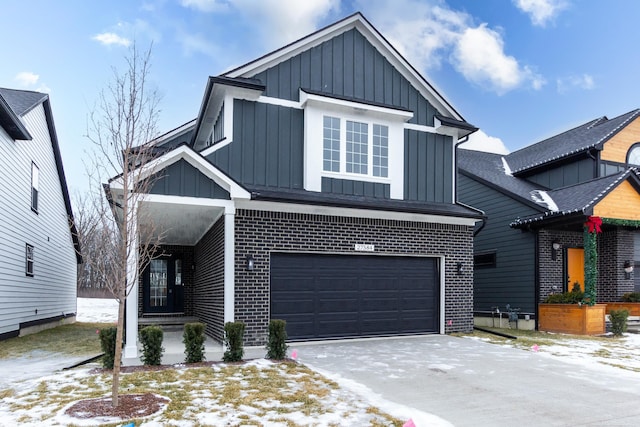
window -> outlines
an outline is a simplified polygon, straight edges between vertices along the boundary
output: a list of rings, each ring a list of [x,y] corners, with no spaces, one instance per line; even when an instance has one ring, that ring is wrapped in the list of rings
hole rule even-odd
[[[636,166],[640,165],[640,144],[636,143],[631,148],[628,153],[627,158],[627,164],[632,165],[636,165]]]
[[[323,170],[327,171],[336,172],[340,172],[340,118],[325,116],[323,120]]]
[[[34,212],[38,213],[38,200],[39,178],[39,170],[35,163],[32,162],[31,175],[31,208]]]
[[[474,255],[474,269],[491,268],[496,268],[496,252],[488,252],[486,253],[482,253]]]
[[[177,259],[174,264],[175,274],[175,285],[178,286],[182,286],[182,261],[181,259]]]
[[[34,248],[32,245],[26,244],[25,263],[25,271],[27,276],[33,276],[34,274]]]
[[[329,172],[357,174],[385,178],[389,177],[388,160],[389,128],[385,125],[349,120],[343,120],[335,117],[323,116],[323,170]],[[344,152],[344,164],[342,164],[341,152]]]

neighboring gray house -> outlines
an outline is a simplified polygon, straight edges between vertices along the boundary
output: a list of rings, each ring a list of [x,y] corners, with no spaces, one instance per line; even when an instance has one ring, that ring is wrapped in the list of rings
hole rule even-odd
[[[601,117],[547,139],[523,148],[508,155],[502,155],[459,149],[458,159],[459,175],[459,200],[483,210],[489,219],[475,238],[474,309],[477,317],[488,316],[498,307],[503,313],[508,305],[520,309],[521,327],[526,316],[532,319],[529,327],[535,327],[533,320],[537,319],[537,305],[550,294],[571,290],[576,281],[584,289],[584,255],[583,234],[584,224],[591,215],[603,220],[602,233],[598,235],[598,269],[597,302],[615,302],[625,293],[640,289],[640,275],[629,271],[640,265],[640,177],[640,109],[613,118]]]
[[[0,340],[26,333],[39,328],[58,324],[61,319],[74,320],[76,312],[77,265],[80,261],[78,240],[73,225],[73,217],[48,94],[35,92],[0,88],[0,200],[0,258]]]
[[[127,336],[135,337],[138,324],[153,316],[194,316],[207,324],[207,333],[220,342],[225,321],[246,322],[245,342],[250,345],[265,344],[269,319],[285,318],[290,339],[297,340],[464,331],[472,330],[472,245],[474,228],[482,213],[456,202],[455,158],[458,141],[476,130],[395,50],[359,12],[273,52],[219,76],[209,78],[196,122],[182,126],[153,142],[158,150],[166,149],[149,172],[162,176],[139,207],[165,227],[164,256],[152,260],[136,291],[127,300]],[[136,357],[135,341],[127,341],[124,357]],[[122,190],[117,178],[109,183],[114,197]]]

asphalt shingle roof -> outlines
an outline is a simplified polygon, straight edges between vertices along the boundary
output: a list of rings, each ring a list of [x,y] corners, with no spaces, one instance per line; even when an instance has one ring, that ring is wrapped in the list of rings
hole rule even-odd
[[[640,108],[611,119],[601,117],[567,131],[521,149],[510,154],[506,157],[515,174],[549,162],[561,159],[597,146],[605,142],[630,122],[640,115]]]
[[[32,91],[16,90],[14,89],[0,88],[0,93],[16,115],[22,116],[45,100],[49,96],[46,94]]]

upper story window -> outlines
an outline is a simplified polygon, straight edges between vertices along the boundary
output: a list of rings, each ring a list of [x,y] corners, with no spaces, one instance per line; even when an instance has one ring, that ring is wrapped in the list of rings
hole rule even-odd
[[[631,148],[628,153],[627,158],[627,164],[639,166],[640,164],[640,144],[636,143]]]
[[[351,120],[330,116],[323,116],[323,171],[341,173],[354,174],[384,178],[389,177],[388,162],[389,127],[381,124]]]
[[[36,164],[32,162],[31,175],[31,208],[34,212],[38,213],[38,203],[39,181],[39,170]]]

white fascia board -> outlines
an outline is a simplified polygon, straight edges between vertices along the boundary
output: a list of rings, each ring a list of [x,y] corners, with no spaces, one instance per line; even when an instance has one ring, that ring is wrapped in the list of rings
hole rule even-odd
[[[404,126],[405,129],[428,133],[438,133],[435,127],[421,125],[410,123],[405,123]]]
[[[250,77],[268,69],[332,38],[353,28],[357,28],[366,39],[428,100],[440,112],[460,120],[464,120],[457,112],[453,106],[440,95],[441,91],[437,89],[432,85],[410,65],[384,37],[359,14],[354,15],[346,19],[308,36],[232,71],[225,75],[232,77]]]
[[[345,100],[329,97],[306,93],[301,88],[299,96],[300,103],[303,108],[307,106],[317,106],[329,109],[332,111],[349,114],[366,114],[367,117],[379,118],[384,120],[401,121],[405,122],[409,120],[413,117],[414,113],[410,111],[402,110]]]
[[[145,194],[140,196],[141,202],[150,203],[155,203],[172,204],[194,206],[224,208],[227,213],[235,213],[235,204],[233,200],[203,198],[183,196],[175,196],[156,194]]]
[[[221,187],[230,193],[231,198],[250,199],[250,193],[248,192],[229,177],[187,146],[183,145],[167,153],[166,153],[144,167],[140,174],[143,178],[157,172],[182,159],[186,161],[215,182]]]
[[[445,215],[422,214],[405,212],[364,209],[311,205],[254,200],[236,200],[236,209],[260,210],[264,211],[277,212],[296,213],[342,217],[381,219],[430,223],[470,226],[474,226],[478,220],[473,218],[460,217]]]
[[[442,123],[437,117],[434,117],[434,127],[437,133],[445,135],[451,136],[456,139],[456,142],[459,138],[459,133],[460,129],[444,125]]]

